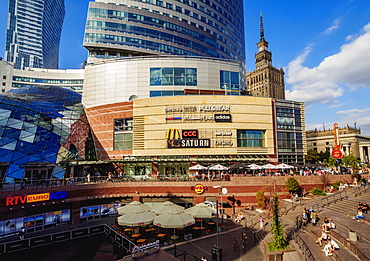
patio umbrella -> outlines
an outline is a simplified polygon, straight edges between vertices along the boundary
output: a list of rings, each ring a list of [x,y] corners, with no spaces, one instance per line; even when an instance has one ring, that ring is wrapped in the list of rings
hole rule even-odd
[[[170,239],[176,239],[178,238],[175,233],[175,229],[177,228],[189,226],[195,224],[195,220],[193,216],[184,212],[178,213],[174,210],[174,211],[160,215],[154,218],[153,224],[160,227],[165,228],[173,228],[174,230],[174,235],[170,237],[172,238]]]
[[[254,164],[251,164],[247,166],[249,167],[249,168],[253,170],[260,169],[262,169],[262,167],[258,165]]]
[[[277,169],[277,166],[269,163],[268,164],[262,165],[262,169]]]
[[[167,202],[161,203],[161,204],[154,207],[149,211],[152,212],[158,215],[159,215],[175,211],[177,213],[185,212],[184,211],[184,207],[177,205],[170,201],[165,201]]]
[[[208,168],[199,164],[198,164],[196,165],[195,165],[191,167],[189,167],[189,170],[204,170]]]
[[[228,170],[228,167],[222,166],[224,165],[217,164],[209,168],[209,170]]]
[[[276,165],[276,168],[281,169],[290,169],[294,168],[294,166],[288,165],[283,163],[281,164]]]
[[[230,166],[230,169],[241,169],[247,167],[245,164],[241,163],[237,162],[239,163],[236,163]]]
[[[136,201],[132,201],[132,202],[128,204],[117,209],[119,215],[123,215],[129,213],[135,213],[146,211],[147,211],[151,208],[147,205],[143,204],[140,202]]]
[[[189,208],[185,210],[185,213],[191,214],[193,217],[197,218],[201,218],[201,228],[202,226],[202,219],[205,218],[209,218],[213,217],[216,213],[216,210],[213,208],[203,203],[199,203],[194,206]]]
[[[146,211],[141,211],[143,212],[129,213],[128,213],[118,217],[118,224],[122,226],[131,226],[129,227],[140,226],[150,224],[151,224],[156,216],[154,213]]]

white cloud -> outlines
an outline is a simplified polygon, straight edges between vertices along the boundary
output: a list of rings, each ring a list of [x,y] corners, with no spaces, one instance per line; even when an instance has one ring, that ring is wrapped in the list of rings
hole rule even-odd
[[[340,103],[337,101],[336,101],[331,105],[328,107],[332,109],[335,108],[339,108],[345,105],[344,103]]]
[[[294,100],[304,101],[308,104],[318,103],[327,104],[333,102],[338,98],[342,96],[346,88],[353,90],[360,87],[370,88],[370,22],[360,32],[358,35],[352,35],[352,40],[341,46],[340,52],[331,56],[325,58],[318,66],[311,68],[306,67],[303,64],[313,48],[312,43],[307,47],[302,54],[288,64],[286,70],[287,82],[291,87],[286,92],[287,99]]]
[[[332,25],[326,29],[326,30],[322,33],[326,35],[329,34],[335,30],[339,28],[340,19],[338,18],[334,20]]]

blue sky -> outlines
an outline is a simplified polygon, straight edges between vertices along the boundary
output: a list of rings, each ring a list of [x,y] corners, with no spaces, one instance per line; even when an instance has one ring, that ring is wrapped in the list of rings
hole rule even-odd
[[[305,101],[306,129],[331,129],[336,121],[340,127],[355,126],[360,127],[363,135],[370,135],[370,0],[312,0],[308,1],[290,0],[268,0],[262,1],[244,0],[247,70],[254,70],[254,55],[257,51],[256,44],[259,40],[259,14],[263,12],[265,38],[269,43],[269,48],[273,55],[273,66],[285,69],[286,98],[291,100]],[[82,46],[88,0],[66,0],[66,15],[64,23],[60,54],[60,68],[80,68],[88,53]],[[4,54],[7,16],[7,0],[0,0],[0,57]]]

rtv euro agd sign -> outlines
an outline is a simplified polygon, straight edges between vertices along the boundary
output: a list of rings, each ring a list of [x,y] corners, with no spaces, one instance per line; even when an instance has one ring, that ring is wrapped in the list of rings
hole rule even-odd
[[[6,206],[12,206],[20,204],[31,203],[43,201],[54,200],[63,199],[67,198],[68,194],[66,191],[61,191],[57,192],[54,192],[37,194],[33,194],[21,196],[6,197]]]

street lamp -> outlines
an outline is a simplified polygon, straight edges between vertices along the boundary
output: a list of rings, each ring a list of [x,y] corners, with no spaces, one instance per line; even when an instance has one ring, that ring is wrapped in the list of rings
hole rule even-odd
[[[217,220],[216,218],[217,232],[216,242],[217,252],[217,261],[221,260],[220,259],[220,255],[219,240],[219,224],[218,207],[218,200],[216,200],[216,208]],[[221,198],[221,209],[223,209],[222,204],[222,195],[227,193],[227,188],[223,188],[222,186],[213,186],[213,188],[220,188],[221,190],[221,194],[220,192]],[[219,211],[222,213],[222,223],[223,221],[223,211]]]

